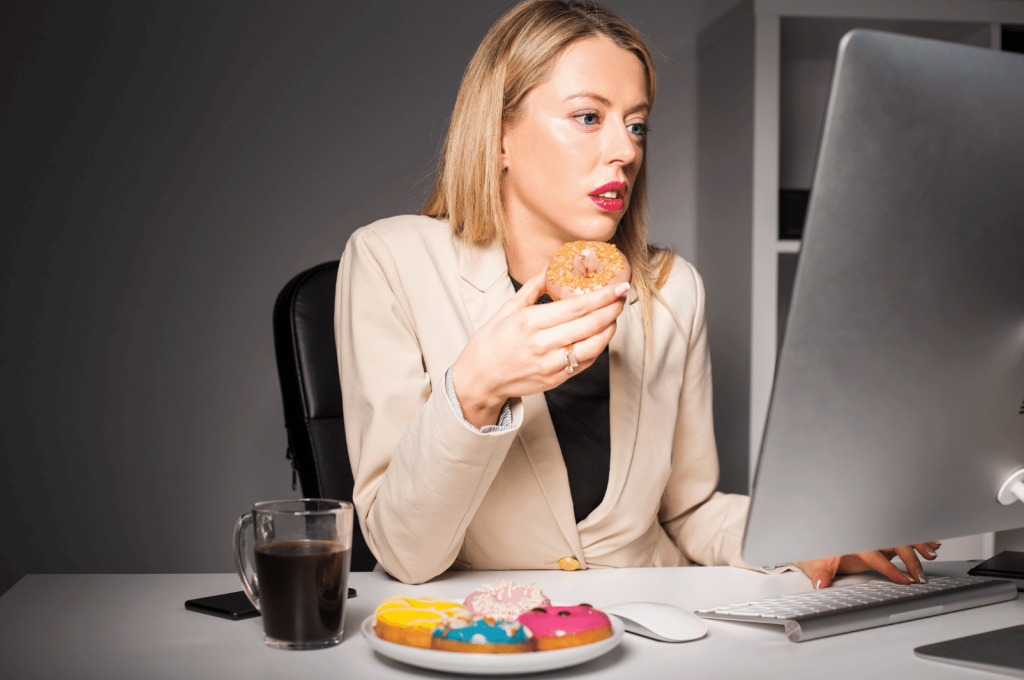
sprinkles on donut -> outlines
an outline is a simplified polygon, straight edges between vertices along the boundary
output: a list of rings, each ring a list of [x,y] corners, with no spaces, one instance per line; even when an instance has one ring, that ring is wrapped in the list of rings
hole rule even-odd
[[[536,608],[521,615],[518,620],[532,632],[535,650],[544,651],[589,644],[612,636],[611,622],[607,615],[586,603],[578,606],[564,607],[546,607]]]
[[[631,271],[629,264],[614,244],[600,242],[574,241],[565,244],[561,247],[548,267],[546,281],[547,291],[551,298],[557,300],[593,291],[608,285],[614,285],[630,281]]]
[[[521,653],[533,651],[530,631],[517,621],[496,621],[490,618],[474,617],[472,622],[454,620],[445,625],[436,627],[433,631],[431,641],[431,648],[436,650],[466,653]]]
[[[474,616],[480,616],[498,620],[514,620],[523,613],[533,608],[550,605],[550,600],[537,588],[530,584],[521,584],[502,579],[480,587],[466,598],[464,605]]]

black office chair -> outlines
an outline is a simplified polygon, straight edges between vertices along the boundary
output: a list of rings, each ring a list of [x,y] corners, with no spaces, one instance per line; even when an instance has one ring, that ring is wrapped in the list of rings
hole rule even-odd
[[[275,349],[281,386],[289,446],[287,456],[292,461],[294,489],[296,474],[304,497],[352,501],[354,480],[348,456],[342,409],[342,400],[333,324],[336,281],[339,261],[319,265],[301,273],[288,282],[277,298],[273,314]],[[377,562],[365,542],[357,518],[354,523],[351,570],[371,571]]]

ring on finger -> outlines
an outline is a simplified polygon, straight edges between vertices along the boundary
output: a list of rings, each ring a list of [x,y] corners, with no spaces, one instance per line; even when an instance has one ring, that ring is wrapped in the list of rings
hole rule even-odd
[[[564,356],[565,370],[568,374],[572,374],[577,366],[578,368],[578,363],[574,349],[574,345],[571,343],[564,348]]]

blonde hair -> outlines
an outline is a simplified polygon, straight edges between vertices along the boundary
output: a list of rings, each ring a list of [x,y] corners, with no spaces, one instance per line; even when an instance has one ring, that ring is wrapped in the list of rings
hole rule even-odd
[[[556,59],[568,45],[579,40],[603,36],[636,55],[644,67],[649,105],[653,105],[656,92],[656,78],[653,60],[642,38],[630,25],[606,9],[594,3],[557,0],[527,0],[515,6],[490,29],[471,60],[464,75],[438,163],[431,193],[420,214],[448,220],[453,234],[468,244],[486,245],[496,239],[504,246],[508,244],[508,225],[504,210],[500,151],[503,127],[516,124],[525,96],[550,75]],[[673,259],[664,251],[648,246],[646,229],[647,209],[646,139],[642,140],[644,155],[632,189],[630,202],[611,240],[623,253],[632,266],[632,287],[641,303],[643,324],[650,348],[652,301],[667,278]]]

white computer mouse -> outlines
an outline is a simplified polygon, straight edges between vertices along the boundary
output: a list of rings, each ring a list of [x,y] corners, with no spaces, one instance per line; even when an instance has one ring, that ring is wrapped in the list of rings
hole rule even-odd
[[[601,608],[606,614],[614,615],[623,621],[626,631],[657,640],[669,642],[680,642],[698,639],[706,635],[707,627],[705,621],[692,613],[670,604],[653,602],[636,602],[615,605]]]

